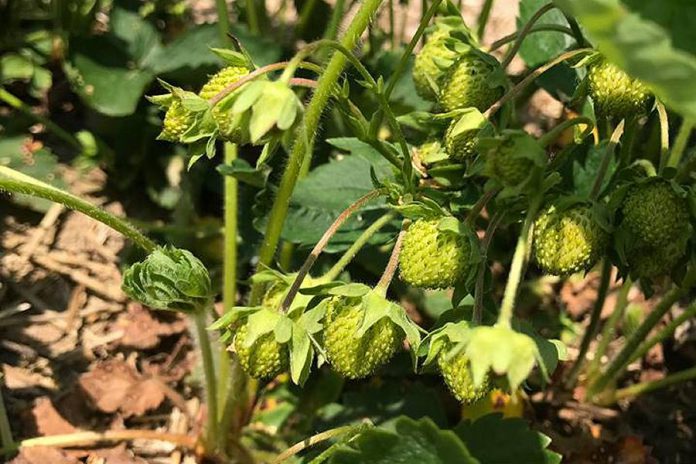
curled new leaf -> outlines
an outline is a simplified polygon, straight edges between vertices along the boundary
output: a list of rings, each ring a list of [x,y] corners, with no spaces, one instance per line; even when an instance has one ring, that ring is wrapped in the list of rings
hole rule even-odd
[[[135,264],[126,270],[121,288],[130,297],[152,308],[175,311],[192,312],[202,309],[211,297],[211,281],[207,270],[200,260],[188,251],[171,247],[165,247],[154,250],[144,261]]]

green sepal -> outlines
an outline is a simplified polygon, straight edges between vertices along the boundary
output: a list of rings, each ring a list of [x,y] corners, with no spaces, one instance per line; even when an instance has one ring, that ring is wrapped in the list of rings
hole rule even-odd
[[[243,67],[250,69],[254,69],[254,65],[249,56],[249,55],[243,52],[222,48],[217,48],[211,47],[210,50],[212,53],[216,55],[224,61],[228,66]]]

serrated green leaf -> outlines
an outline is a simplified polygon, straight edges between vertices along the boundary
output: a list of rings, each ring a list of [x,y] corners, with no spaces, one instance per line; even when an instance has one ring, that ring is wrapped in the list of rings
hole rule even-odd
[[[361,297],[367,294],[371,291],[370,287],[366,285],[358,283],[351,283],[331,288],[327,290],[327,293],[331,295],[349,297]]]
[[[279,312],[265,308],[252,314],[247,318],[248,326],[248,331],[245,340],[245,346],[250,347],[255,343],[258,338],[265,334],[273,332],[279,320],[283,317]]]

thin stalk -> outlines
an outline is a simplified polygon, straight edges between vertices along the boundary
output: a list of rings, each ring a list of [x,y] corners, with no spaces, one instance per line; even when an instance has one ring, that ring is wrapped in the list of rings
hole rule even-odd
[[[505,215],[499,211],[494,216],[489,223],[485,232],[485,237],[482,243],[482,258],[475,285],[475,302],[472,314],[472,322],[477,325],[481,324],[483,313],[483,299],[485,280],[485,274],[488,264],[488,251],[496,230]]]
[[[300,16],[297,24],[296,31],[296,36],[301,38],[304,34],[311,18],[318,3],[318,0],[306,0],[300,12]]]
[[[650,392],[677,384],[677,383],[684,382],[689,380],[696,379],[696,367],[692,367],[692,368],[673,374],[667,376],[661,379],[657,380],[643,382],[617,390],[613,396],[613,402],[629,397],[631,397]]]
[[[661,173],[668,161],[670,141],[669,132],[669,118],[666,109],[662,103],[658,101],[656,104],[660,125],[660,146],[659,169]]]
[[[554,59],[531,72],[505,95],[488,109],[484,114],[485,118],[489,119],[505,104],[514,98],[533,82],[542,74],[550,69],[563,62],[582,54],[586,54],[591,52],[594,50],[588,48],[584,48],[563,53]]]
[[[323,39],[330,40],[334,40],[336,39],[345,7],[345,0],[336,0],[333,11],[332,10],[332,15],[323,36]]]
[[[230,42],[230,38],[228,34],[230,30],[229,12],[226,0],[216,0],[216,7],[218,19],[218,26],[221,42],[222,44],[226,44]]]
[[[488,203],[500,190],[498,189],[494,189],[489,191],[482,195],[469,212],[466,219],[466,223],[473,227],[482,210],[485,208]]]
[[[669,159],[667,163],[667,167],[676,168],[680,162],[692,131],[696,122],[695,120],[685,118],[675,140]]]
[[[290,447],[276,457],[270,464],[279,464],[306,449],[319,443],[344,434],[353,431],[356,433],[372,425],[367,423],[365,424],[343,426],[322,432],[303,440]]]
[[[637,132],[638,132],[639,124],[638,118],[632,117],[627,122],[625,126],[625,132],[622,138],[621,148],[619,154],[619,163],[616,170],[617,172],[622,168],[629,165],[632,159],[634,150]]]
[[[392,281],[398,266],[398,262],[404,238],[410,223],[410,220],[404,220],[402,228],[398,235],[387,265],[380,279],[375,287],[375,292],[383,296],[386,296],[387,291]]]
[[[543,6],[538,10],[534,14],[526,23],[518,35],[514,43],[502,61],[501,65],[503,69],[507,68],[519,50],[524,40],[536,22],[545,14],[552,9],[556,8],[555,4],[552,2]]]
[[[584,125],[588,127],[583,132],[580,137],[583,138],[591,134],[594,129],[594,124],[593,120],[587,117],[582,116],[567,120],[556,126],[539,139],[538,140],[539,144],[544,148],[554,142],[561,134],[571,127],[577,125]]]
[[[494,0],[486,0],[479,15],[478,22],[477,35],[480,41],[484,36],[486,27],[493,7]]]
[[[553,24],[548,24],[544,25],[538,25],[533,27],[528,31],[528,35],[540,32],[560,32],[572,36],[574,32],[569,28],[564,26]],[[517,39],[520,34],[519,30],[493,42],[487,49],[489,53],[494,51],[507,44]]]
[[[253,35],[260,35],[260,22],[255,0],[246,0],[245,4],[248,24],[250,31]]]
[[[616,330],[619,322],[622,318],[628,305],[628,297],[633,284],[631,279],[628,276],[624,281],[619,292],[615,306],[612,313],[603,328],[599,342],[595,350],[594,357],[588,368],[587,372],[588,384],[593,382],[600,367],[601,361],[605,354],[609,345],[616,335]]]
[[[164,433],[152,430],[130,429],[132,430],[111,430],[104,432],[79,432],[67,434],[51,435],[27,439],[14,443],[14,447],[0,449],[0,454],[8,454],[22,448],[43,447],[60,447],[60,448],[92,446],[99,443],[118,442],[136,440],[154,440],[172,443],[180,447],[192,450],[197,447],[197,441],[195,437],[179,434]]]
[[[591,44],[586,40],[578,23],[572,16],[563,13],[570,27],[577,42],[579,47],[589,47]]]
[[[217,414],[218,410],[217,391],[216,377],[210,338],[207,331],[206,310],[199,310],[194,313],[193,317],[202,360],[205,380],[205,387],[207,407],[207,433],[206,437],[208,447],[217,447],[219,443]]]
[[[330,60],[319,80],[318,86],[307,108],[301,125],[298,129],[296,141],[291,151],[286,168],[281,179],[276,198],[271,209],[267,226],[259,253],[259,267],[269,266],[276,250],[288,210],[290,198],[294,189],[304,161],[312,159],[313,145],[321,116],[328,103],[334,87],[345,67],[347,59],[343,54],[335,53]],[[360,7],[352,22],[348,28],[341,42],[345,48],[353,50],[383,0],[367,0]],[[262,295],[263,285],[257,284],[252,287],[251,298],[252,304],[256,303]]]
[[[0,439],[3,449],[12,449],[15,443],[12,434],[12,432],[7,413],[2,392],[2,386],[0,383]],[[3,380],[4,375],[0,374],[0,381]]]
[[[118,217],[74,195],[40,181],[8,167],[0,166],[0,190],[38,197],[62,204],[68,208],[78,211],[108,226],[131,240],[149,254],[157,247],[155,242],[145,236],[126,220]]]
[[[528,238],[537,212],[541,204],[542,197],[538,196],[530,201],[530,205],[519,236],[517,242],[510,269],[507,283],[505,289],[499,316],[496,325],[504,327],[510,328],[512,319],[515,302],[525,263],[529,244]]]
[[[685,278],[682,286],[673,289],[665,295],[659,303],[648,316],[627,341],[622,350],[592,386],[588,392],[590,398],[601,391],[622,372],[622,368],[626,362],[640,346],[650,332],[659,322],[663,317],[679,299],[687,295],[696,280],[696,267],[690,270]]]
[[[625,120],[622,120],[614,131],[607,146],[594,182],[590,196],[591,198],[596,200],[599,196],[610,162],[614,155],[615,147],[619,142],[624,131]]]
[[[638,359],[641,359],[652,347],[660,343],[670,336],[674,334],[675,330],[683,323],[696,315],[696,302],[690,306],[681,314],[664,327],[652,337],[640,345],[640,346],[631,356],[621,368],[621,370],[625,370],[630,363]]]
[[[325,232],[321,238],[314,247],[298,272],[297,275],[283,301],[280,310],[281,313],[286,313],[300,288],[302,283],[321,253],[328,244],[331,239],[340,228],[343,223],[367,203],[372,200],[378,197],[382,192],[381,190],[374,190],[361,197],[342,212]]]
[[[585,360],[591,342],[595,337],[599,328],[602,310],[608,291],[612,273],[612,267],[610,259],[605,259],[603,263],[598,294],[591,313],[590,322],[583,336],[576,361],[568,376],[565,386],[569,389],[574,387]]]
[[[388,0],[389,29],[390,37],[390,42],[392,50],[396,48],[397,44],[396,40],[395,21],[395,13],[394,0]]]
[[[321,279],[323,281],[331,281],[337,278],[345,268],[354,258],[357,254],[368,242],[375,234],[395,218],[396,212],[390,211],[382,216],[378,219],[366,229],[362,233],[345,252],[341,257]]]
[[[13,108],[21,112],[31,118],[44,125],[46,129],[68,144],[80,151],[82,151],[82,145],[73,135],[66,131],[49,119],[33,112],[30,106],[26,104],[20,99],[3,88],[0,87],[0,99]]]
[[[236,305],[237,281],[237,247],[238,225],[238,182],[234,176],[225,176],[224,183],[224,256],[223,279],[223,305],[225,313],[229,311]],[[238,150],[236,144],[226,143],[224,150],[224,160],[225,164],[232,164],[237,157]]]

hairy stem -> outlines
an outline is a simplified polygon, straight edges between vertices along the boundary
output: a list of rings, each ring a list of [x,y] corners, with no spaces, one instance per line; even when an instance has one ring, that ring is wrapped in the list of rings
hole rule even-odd
[[[44,125],[47,130],[68,144],[80,151],[82,150],[82,146],[77,138],[59,126],[49,119],[33,112],[30,106],[26,104],[20,99],[3,88],[0,87],[0,99],[13,108],[19,111],[38,122]]]
[[[196,327],[196,333],[201,355],[205,380],[205,388],[207,407],[207,426],[206,443],[209,449],[215,449],[219,444],[217,413],[218,413],[217,387],[211,343],[207,330],[206,314],[206,310],[199,310],[193,315],[194,323]]]
[[[388,262],[386,267],[374,290],[383,296],[386,296],[387,291],[392,281],[398,266],[398,261],[402,246],[403,240],[407,231],[410,221],[408,220],[404,220],[402,228],[398,235]]]
[[[569,35],[574,35],[571,29],[564,26],[552,24],[548,24],[546,25],[538,25],[533,27],[528,31],[528,35],[531,34],[541,32],[560,32]],[[487,52],[492,52],[507,44],[516,40],[520,34],[520,30],[494,41],[487,49]]]
[[[696,268],[692,268],[688,273],[684,280],[682,286],[673,289],[665,295],[659,303],[627,341],[622,350],[592,386],[588,392],[590,398],[595,394],[600,392],[612,381],[621,374],[627,361],[639,347],[653,328],[657,325],[662,318],[678,300],[688,294],[689,291],[696,281]]]
[[[528,254],[529,236],[536,214],[541,204],[541,195],[531,200],[520,234],[518,238],[510,269],[507,283],[505,289],[497,325],[509,328],[511,324],[515,302],[525,263]]]
[[[8,167],[0,166],[0,190],[43,198],[63,205],[70,209],[78,211],[106,225],[130,239],[145,251],[149,253],[157,247],[155,243],[140,232],[131,224],[124,219],[118,217],[74,195],[40,181]]]
[[[319,256],[331,239],[347,219],[355,213],[367,203],[376,198],[382,193],[381,190],[373,190],[357,200],[342,212],[325,232],[312,250],[300,269],[287,294],[283,301],[280,309],[281,313],[286,313],[300,288],[302,283]]]
[[[685,118],[675,140],[675,142],[667,163],[667,167],[676,168],[679,164],[689,139],[691,133],[696,123],[694,120]]]
[[[678,383],[684,382],[689,380],[696,379],[696,366],[677,373],[669,375],[659,380],[647,381],[617,390],[613,395],[613,402],[629,397],[636,396],[674,385]]]
[[[319,80],[318,86],[307,108],[301,125],[298,129],[295,143],[290,153],[287,166],[281,179],[276,198],[272,206],[263,242],[259,251],[259,266],[269,266],[275,253],[289,206],[290,198],[294,189],[303,164],[312,159],[313,145],[321,116],[327,105],[332,92],[346,64],[346,57],[339,53],[335,53],[330,60]],[[341,42],[344,47],[350,49],[354,48],[377,10],[381,4],[382,0],[366,0],[361,6],[347,30]],[[257,284],[252,287],[251,302],[254,304],[261,298],[263,287]]]
[[[608,346],[615,337],[618,324],[622,318],[628,305],[628,297],[633,284],[631,279],[628,276],[624,281],[619,292],[616,303],[610,316],[604,325],[599,342],[595,350],[594,356],[588,368],[587,372],[588,384],[593,382],[599,369],[602,359],[606,353]]]
[[[584,48],[563,53],[554,59],[531,72],[521,81],[499,100],[492,105],[483,115],[489,120],[501,107],[521,93],[526,87],[532,83],[541,75],[550,69],[565,61],[583,54],[587,54],[593,52],[593,50],[588,48]]]
[[[283,452],[274,459],[270,464],[279,464],[285,461],[291,457],[306,449],[319,443],[338,436],[348,433],[358,434],[366,428],[372,426],[370,422],[364,424],[343,426],[322,432],[301,441],[292,446]]]
[[[570,389],[574,387],[585,361],[586,356],[591,342],[595,337],[599,328],[602,310],[608,291],[612,273],[612,267],[610,259],[605,259],[603,263],[597,297],[594,303],[593,309],[591,313],[590,322],[584,334],[575,363],[569,374],[565,384],[566,388]]]
[[[501,65],[503,69],[507,68],[519,50],[524,40],[536,22],[545,14],[552,9],[556,8],[555,4],[552,2],[543,6],[538,10],[534,14],[527,22],[517,36],[515,42],[502,61]]]
[[[397,213],[390,211],[378,219],[366,229],[363,232],[358,238],[345,252],[341,257],[322,278],[323,281],[331,281],[337,278],[345,268],[354,258],[357,254],[368,242],[376,233],[393,220]]]
[[[621,122],[612,133],[609,143],[608,143],[593,185],[590,196],[594,201],[599,197],[604,180],[611,160],[614,156],[615,148],[618,144],[624,131],[625,122],[623,119]]]
[[[494,0],[486,0],[482,7],[478,20],[477,35],[480,41],[483,39],[490,15],[493,6]]]

